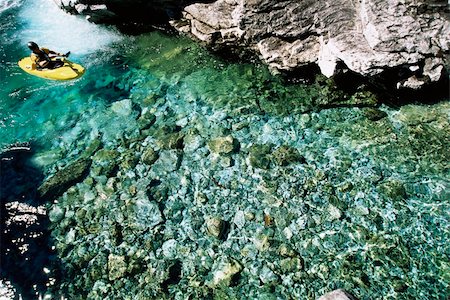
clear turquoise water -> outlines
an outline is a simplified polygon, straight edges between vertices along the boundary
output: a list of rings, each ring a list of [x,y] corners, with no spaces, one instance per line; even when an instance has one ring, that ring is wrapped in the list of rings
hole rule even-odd
[[[156,146],[164,140],[167,127],[180,127],[187,135],[197,132],[205,140],[232,133],[241,143],[241,152],[233,157],[235,165],[223,168],[201,150],[193,154],[187,151],[180,171],[166,172],[147,168],[141,163],[117,176],[123,187],[101,205],[87,201],[95,190],[84,182],[74,191],[82,196],[64,196],[55,206],[74,213],[81,208],[94,211],[92,218],[78,219],[67,214],[67,226],[56,224],[52,228],[59,257],[69,272],[61,287],[67,298],[86,294],[95,299],[118,293],[118,297],[159,297],[158,288],[174,257],[149,257],[151,267],[117,280],[98,280],[98,274],[108,277],[103,254],[128,255],[127,260],[135,260],[136,248],[143,248],[156,237],[147,232],[137,235],[126,228],[135,215],[125,216],[124,231],[129,233],[128,244],[114,247],[102,240],[112,229],[106,228],[127,205],[119,201],[130,197],[127,191],[133,186],[139,190],[145,178],[153,176],[162,180],[171,194],[167,201],[166,216],[174,226],[195,226],[199,241],[194,241],[170,232],[159,235],[155,247],[164,240],[178,237],[180,254],[174,258],[185,261],[182,278],[178,285],[169,288],[170,297],[175,298],[181,295],[241,298],[243,293],[253,299],[310,299],[336,288],[346,288],[362,299],[444,299],[449,296],[450,266],[449,142],[450,130],[448,101],[432,105],[410,105],[399,108],[381,107],[389,116],[375,123],[367,119],[360,108],[349,107],[315,111],[312,103],[326,94],[315,86],[284,85],[259,64],[225,62],[186,39],[167,36],[156,32],[136,37],[124,36],[112,29],[101,28],[60,12],[51,1],[0,1],[0,37],[2,41],[0,49],[0,147],[17,142],[32,142],[37,151],[32,159],[36,167],[48,175],[79,157],[93,140],[99,136],[106,149],[117,149],[124,156],[127,151],[136,151],[135,156],[140,156],[140,146],[125,147],[126,142],[141,137],[136,116],[150,112],[156,116],[155,130],[142,144]],[[88,71],[80,79],[68,82],[54,82],[33,77],[21,71],[15,63],[28,52],[25,46],[30,39],[61,52],[72,51],[71,59],[84,65]],[[303,154],[308,164],[286,168],[274,167],[266,172],[243,168],[249,150],[252,144],[291,145]],[[204,284],[196,288],[190,280],[201,273],[207,278],[216,266],[207,254],[213,249],[219,254],[230,255],[244,264],[240,283],[230,288],[225,286],[212,293]],[[252,213],[259,222],[247,220],[247,226],[239,231],[233,227],[232,238],[223,243],[203,237],[202,218],[194,219],[196,215],[214,213],[232,223],[238,210]],[[304,264],[298,274],[280,271],[285,260],[273,248],[258,253],[251,241],[255,234],[270,236],[273,246],[285,243],[296,250]],[[113,103],[129,98],[139,109],[118,113],[111,108]],[[192,202],[199,191],[216,201],[200,208]],[[77,233],[77,249],[80,259],[65,240],[72,227]],[[275,217],[275,228],[265,228],[262,219],[263,212]],[[197,176],[215,176],[217,182],[205,186],[195,180]],[[87,234],[82,228],[105,227],[102,234]],[[266,278],[273,269],[278,279],[274,282]],[[233,185],[229,194],[216,187]],[[287,238],[286,228],[293,232],[293,237]],[[72,267],[81,260],[82,269]],[[47,10],[52,12],[52,18],[47,18]],[[101,184],[102,178],[91,176]],[[152,268],[161,272],[151,273]]]
[[[110,43],[120,39],[119,35],[104,29],[99,30],[82,20],[60,13],[57,7],[47,1],[37,1],[32,3],[28,2],[24,4],[17,2],[17,7],[10,8],[2,12],[3,21],[1,27],[2,46],[1,50],[2,64],[0,72],[1,80],[3,84],[0,95],[1,103],[2,146],[15,142],[34,141],[46,147],[55,143],[61,133],[72,126],[73,122],[86,107],[98,105],[102,100],[96,99],[89,101],[88,97],[83,96],[83,90],[91,78],[99,77],[102,72],[98,63],[109,64],[111,55],[105,47]],[[16,63],[20,58],[30,54],[25,45],[28,40],[33,40],[55,50],[62,52],[71,50],[73,54],[72,59],[88,66],[96,65],[100,68],[92,68],[86,77],[76,82],[60,82],[44,80],[27,75],[18,68]],[[45,17],[52,14],[52,18]]]

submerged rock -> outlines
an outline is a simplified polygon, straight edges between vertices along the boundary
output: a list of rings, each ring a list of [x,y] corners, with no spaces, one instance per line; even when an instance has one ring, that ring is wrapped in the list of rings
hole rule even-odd
[[[263,282],[265,284],[274,284],[279,280],[278,276],[269,268],[270,267],[264,266],[260,271],[259,277],[262,283]]]
[[[115,280],[120,278],[124,276],[127,270],[127,265],[125,261],[125,257],[117,255],[111,254],[108,257],[109,280]]]
[[[373,121],[377,121],[387,117],[387,113],[376,108],[368,108],[364,110],[364,114],[369,120]]]
[[[406,191],[404,185],[401,181],[394,179],[390,179],[383,182],[380,184],[379,188],[382,194],[386,195],[389,198],[395,200],[401,200],[407,197]]]
[[[142,155],[142,160],[145,164],[150,165],[151,165],[158,159],[159,155],[157,151],[156,152],[153,148],[149,148],[145,150]]]
[[[305,158],[301,155],[300,154],[298,150],[292,147],[285,145],[283,145],[277,149],[273,152],[273,158],[277,165],[284,166],[295,163],[304,163],[306,162]]]
[[[176,132],[174,133],[170,133],[166,135],[163,139],[158,142],[161,148],[166,149],[183,149],[184,145],[184,134],[180,132]]]
[[[54,223],[57,222],[61,221],[64,218],[65,210],[60,207],[56,205],[55,205],[48,213],[49,220]]]
[[[270,155],[273,145],[266,144],[262,145],[257,144],[250,146],[249,153],[249,161],[251,166],[256,168],[267,169],[269,168],[270,164]]]
[[[357,299],[344,290],[343,289],[339,289],[328,293],[318,298],[318,300],[355,300]]]
[[[140,116],[137,121],[140,130],[145,130],[151,127],[156,121],[156,117],[151,113],[147,111]]]
[[[220,137],[213,139],[207,143],[210,150],[214,153],[219,154],[230,154],[238,150],[239,148],[239,142],[230,135],[228,136]]]
[[[130,116],[133,110],[133,105],[131,100],[130,99],[127,99],[123,100],[114,102],[111,106],[111,110],[115,113],[120,116],[124,116],[125,117]]]
[[[105,149],[101,149],[95,153],[96,154],[92,157],[93,165],[93,172],[97,175],[102,174],[108,177],[112,176],[117,172],[120,161],[119,159],[120,153],[116,150]]]
[[[303,269],[303,262],[300,258],[296,257],[294,258],[286,258],[281,260],[279,264],[280,264],[280,269],[285,273],[299,272],[300,271]]]
[[[83,157],[86,158],[91,158],[91,156],[95,154],[102,146],[102,144],[100,136],[99,136],[95,138],[91,142],[87,148],[83,153]]]
[[[226,286],[230,284],[233,277],[240,272],[241,272],[242,268],[241,264],[235,260],[231,258],[226,257],[222,257],[216,262],[211,273],[212,277],[210,281],[206,284],[212,288],[218,286],[219,284]]]
[[[87,174],[89,169],[91,165],[91,159],[79,159],[58,172],[51,177],[44,181],[42,185],[38,188],[38,192],[41,198],[56,198],[65,192],[68,188],[81,181],[82,181]]]
[[[159,173],[163,173],[172,172],[178,170],[180,166],[182,158],[181,153],[177,150],[166,150],[160,152],[159,157],[153,165],[154,170]]]
[[[208,217],[206,221],[206,227],[208,234],[214,237],[219,238],[223,235],[225,230],[226,224],[223,220],[217,217]]]
[[[153,228],[162,222],[163,222],[163,218],[158,206],[155,202],[149,200],[146,195],[140,194],[135,201],[135,205],[133,207],[133,212],[132,216],[133,226],[137,229],[143,231],[148,230]]]
[[[139,159],[138,158],[135,152],[130,150],[122,154],[121,158],[120,159],[120,166],[121,168],[126,170],[133,169],[137,164]]]

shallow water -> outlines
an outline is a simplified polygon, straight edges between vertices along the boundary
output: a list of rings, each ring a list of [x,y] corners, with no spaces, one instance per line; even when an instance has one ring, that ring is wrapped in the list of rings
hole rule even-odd
[[[348,107],[320,110],[320,104],[332,95],[318,84],[285,85],[258,63],[234,63],[215,57],[188,39],[168,36],[157,32],[130,37],[60,12],[51,1],[0,1],[1,26],[0,107],[0,148],[16,142],[31,142],[35,152],[31,159],[34,167],[47,177],[79,158],[93,141],[101,141],[103,149],[95,153],[89,176],[48,207],[53,223],[50,228],[61,269],[50,271],[58,280],[48,293],[73,297],[106,298],[110,295],[145,299],[166,296],[178,299],[188,296],[240,299],[245,295],[251,299],[295,299],[314,298],[335,288],[346,288],[361,299],[383,298],[388,299],[445,299],[448,295],[450,266],[449,165],[450,107],[448,101],[432,105],[409,105],[398,108],[380,107],[387,115],[378,121],[370,121],[364,108]],[[28,53],[25,46],[30,39],[61,52],[72,51],[71,59],[84,65],[88,71],[79,79],[68,82],[47,81],[21,72],[15,63]],[[214,153],[212,141],[231,134],[239,146],[230,153]],[[205,221],[209,218],[220,218],[229,226],[227,237],[212,237]],[[220,273],[234,268],[241,269],[231,282],[215,283]],[[158,153],[159,159],[148,164],[149,147]],[[155,121],[142,124],[150,114]]]

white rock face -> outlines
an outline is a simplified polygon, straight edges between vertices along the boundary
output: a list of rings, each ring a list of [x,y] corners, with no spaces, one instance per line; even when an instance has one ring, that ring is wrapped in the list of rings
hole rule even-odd
[[[257,53],[272,70],[291,71],[307,65],[317,64],[325,76],[331,76],[337,73],[340,68],[347,68],[364,76],[375,77],[385,71],[397,74],[397,87],[420,88],[426,83],[439,81],[447,68],[450,49],[450,26],[447,0],[428,1],[424,0],[330,0],[220,0],[210,3],[197,3],[189,5],[187,0],[158,0],[146,1],[140,0],[118,1],[100,0],[90,5],[89,1],[73,0],[53,0],[62,8],[72,13],[86,15],[92,22],[105,23],[122,22],[140,16],[143,11],[152,16],[148,21],[159,18],[156,12],[184,7],[181,19],[169,21],[171,25],[182,33],[188,34],[215,49],[232,49],[236,51],[248,50]],[[419,67],[414,71],[409,67]],[[113,12],[110,8],[117,7]],[[147,22],[145,19],[138,22]],[[124,8],[122,12],[118,7]]]
[[[323,38],[321,38],[321,45],[319,53],[318,62],[319,67],[323,75],[327,77],[329,77],[333,76],[336,70],[338,60],[339,60],[337,56],[335,56],[330,48],[329,44],[325,44],[323,41]]]
[[[162,246],[162,251],[164,256],[168,258],[174,258],[176,255],[177,242],[175,239],[172,239],[165,241]]]
[[[290,71],[305,65],[317,63],[324,75],[331,76],[337,72],[338,62],[342,62],[348,69],[366,76],[375,76],[386,70],[399,67],[407,69],[411,66],[425,66],[398,77],[398,87],[420,88],[424,83],[437,81],[441,78],[446,62],[443,53],[448,53],[450,48],[450,23],[444,16],[445,2],[432,5],[416,0],[372,0],[352,1],[340,0],[336,1],[322,0],[318,1],[294,0],[271,1],[267,0],[218,0],[210,4],[191,4],[184,9],[184,22],[171,22],[174,27],[188,33],[214,47],[241,47],[253,49],[273,69]]]

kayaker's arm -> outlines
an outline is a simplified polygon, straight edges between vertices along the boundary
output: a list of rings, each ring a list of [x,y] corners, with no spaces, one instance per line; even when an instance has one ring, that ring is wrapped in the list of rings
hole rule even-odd
[[[64,56],[64,54],[56,52],[52,50],[49,50],[48,55],[50,58],[59,57]]]

